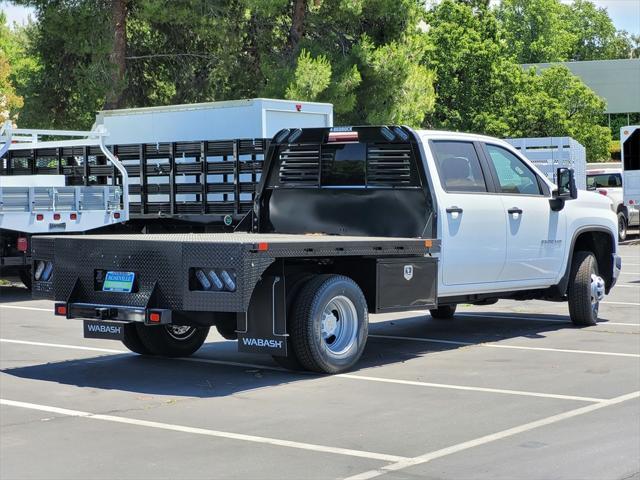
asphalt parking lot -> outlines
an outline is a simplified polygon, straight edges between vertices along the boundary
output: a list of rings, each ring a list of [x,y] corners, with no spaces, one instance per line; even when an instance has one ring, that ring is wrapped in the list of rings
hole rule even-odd
[[[128,354],[120,343],[83,339],[81,322],[53,317],[52,302],[31,300],[27,290],[14,286],[0,287],[0,479],[230,478],[311,479],[339,478],[514,479],[640,479],[640,244],[622,245],[623,272],[618,285],[601,305],[599,326],[577,329],[569,323],[566,303],[503,301],[488,307],[462,307],[453,321],[436,321],[420,312],[372,316],[367,350],[356,370],[337,376],[303,375],[280,370],[270,358],[237,354],[235,342],[225,341],[213,330],[207,343],[193,358],[168,360]]]

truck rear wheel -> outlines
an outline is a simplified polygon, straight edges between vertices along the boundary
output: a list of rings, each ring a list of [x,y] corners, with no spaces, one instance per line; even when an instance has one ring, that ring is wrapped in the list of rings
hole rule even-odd
[[[305,369],[322,373],[337,373],[347,370],[356,363],[363,353],[366,343],[368,331],[368,314],[366,300],[358,285],[348,277],[340,275],[319,275],[305,284],[300,291],[294,303],[292,311],[290,340],[295,357]]]
[[[568,290],[568,298],[570,317],[573,323],[577,326],[589,326],[596,325],[598,316],[599,304],[605,294],[605,284],[603,279],[599,276],[596,259],[592,252],[584,251],[579,251],[574,254],[571,271],[571,275]]]
[[[457,306],[458,305],[442,305],[435,309],[431,309],[430,312],[432,319],[445,320],[452,319],[454,316]]]
[[[121,342],[131,351],[142,355],[146,355],[151,353],[147,347],[143,344],[138,334],[138,330],[135,324],[132,323],[124,325],[124,336]]]
[[[625,241],[627,237],[628,220],[623,211],[619,211],[617,215],[618,221],[618,235],[619,241]]]
[[[18,273],[21,281],[28,290],[32,290],[32,272],[30,267],[28,268],[20,269]]]
[[[209,332],[209,327],[199,327],[172,325],[149,326],[137,325],[137,332],[143,345],[151,354],[156,355],[170,357],[182,357],[189,356],[196,352],[203,344]]]

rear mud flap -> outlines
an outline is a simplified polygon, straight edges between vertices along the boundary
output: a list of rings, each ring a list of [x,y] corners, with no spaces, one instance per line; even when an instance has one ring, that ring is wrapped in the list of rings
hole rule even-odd
[[[287,356],[286,307],[285,282],[282,276],[265,276],[257,284],[252,296],[248,311],[244,313],[239,313],[237,320],[238,348],[239,352],[266,354],[280,356]]]
[[[102,339],[117,340],[124,340],[125,323],[102,321],[85,320],[83,323],[84,338]]]

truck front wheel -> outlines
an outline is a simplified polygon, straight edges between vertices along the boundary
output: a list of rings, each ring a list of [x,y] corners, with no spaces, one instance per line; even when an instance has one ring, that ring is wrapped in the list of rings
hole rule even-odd
[[[364,351],[368,332],[368,312],[365,297],[356,283],[348,277],[340,275],[319,275],[305,284],[294,302],[290,337],[295,357],[305,369],[322,373],[339,373],[348,369],[356,363]]]
[[[568,298],[570,317],[573,323],[577,326],[591,326],[596,325],[598,316],[599,304],[605,294],[605,284],[603,279],[599,276],[596,258],[591,252],[585,251],[579,251],[574,253],[571,271],[571,275],[568,290]]]
[[[184,357],[192,355],[201,347],[209,333],[209,327],[198,327],[174,325],[146,326],[144,325],[137,325],[137,330],[141,343],[151,354],[156,355],[170,357]]]
[[[430,310],[431,317],[434,319],[443,320],[448,320],[453,318],[456,310],[457,305],[442,305],[435,309]]]

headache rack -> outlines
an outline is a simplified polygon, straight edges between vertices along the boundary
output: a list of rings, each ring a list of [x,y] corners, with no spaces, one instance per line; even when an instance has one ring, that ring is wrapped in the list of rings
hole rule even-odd
[[[64,175],[67,186],[123,188],[123,172],[127,178],[127,205],[130,220],[170,219],[203,224],[233,224],[251,210],[268,140],[259,138],[207,141],[195,141],[114,145],[107,146],[107,153],[97,144],[70,144],[62,142],[49,142],[45,144],[13,144],[0,158],[0,176],[28,175]],[[123,168],[119,169],[109,160],[108,155],[114,156]]]

